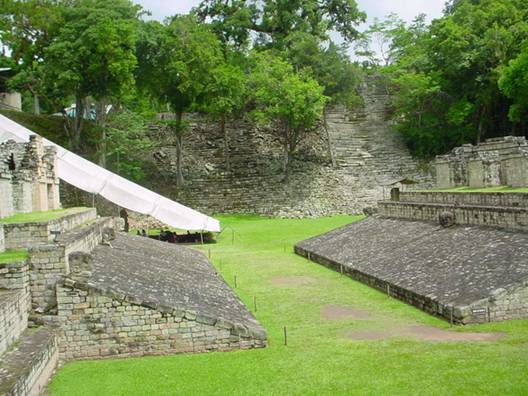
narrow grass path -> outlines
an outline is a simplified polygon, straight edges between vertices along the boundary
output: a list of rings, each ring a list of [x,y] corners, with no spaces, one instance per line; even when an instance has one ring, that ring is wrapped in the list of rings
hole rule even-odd
[[[243,216],[223,216],[221,221],[236,231],[234,238],[229,228],[220,236],[218,244],[202,248],[231,286],[237,277],[236,292],[253,311],[255,296],[257,304],[256,318],[268,329],[269,347],[262,350],[68,363],[55,376],[50,386],[50,395],[360,395],[513,395],[528,394],[528,321],[515,321],[466,327],[455,331],[488,332],[504,332],[506,337],[494,342],[430,342],[401,338],[366,341],[353,340],[345,336],[350,331],[383,331],[396,326],[417,324],[448,328],[448,324],[368,287],[293,254],[292,247],[297,242],[358,219],[346,216],[310,220],[282,220]],[[330,320],[320,314],[329,306],[344,306],[368,313],[367,317]],[[283,345],[283,326],[288,328],[288,346]]]

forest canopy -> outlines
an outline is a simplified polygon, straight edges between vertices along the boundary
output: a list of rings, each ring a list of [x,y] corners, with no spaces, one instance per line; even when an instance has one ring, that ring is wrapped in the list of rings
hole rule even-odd
[[[177,148],[178,183],[183,183],[181,160],[187,128],[184,115],[192,111],[207,114],[225,131],[226,121],[244,117],[273,127],[275,139],[284,147],[284,171],[287,176],[289,162],[300,142],[308,133],[314,133],[328,106],[343,105],[350,108],[361,104],[358,93],[363,74],[381,74],[391,97],[390,115],[395,127],[415,156],[427,158],[443,153],[458,145],[503,135],[526,135],[528,131],[528,3],[524,0],[451,0],[446,3],[443,16],[430,22],[420,14],[409,24],[393,13],[360,31],[360,27],[367,17],[354,0],[263,1],[249,0],[204,0],[187,15],[174,15],[161,22],[144,17],[149,11],[128,0],[3,0],[0,18],[0,40],[5,52],[0,58],[0,66],[12,68],[15,72],[8,85],[23,93],[24,109],[38,114],[63,114],[65,132],[71,148],[81,152],[87,139],[97,146],[99,164],[115,169],[134,169],[134,176],[143,174],[138,167],[137,149],[154,145],[141,130],[158,112],[171,112],[175,118],[164,121]],[[121,150],[116,148],[116,136],[128,142]],[[88,119],[92,125],[89,139],[85,127]],[[126,132],[127,119],[134,128]],[[230,152],[226,138],[225,153]]]

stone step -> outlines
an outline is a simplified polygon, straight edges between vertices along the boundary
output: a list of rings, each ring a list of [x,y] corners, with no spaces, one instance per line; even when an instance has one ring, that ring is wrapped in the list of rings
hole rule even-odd
[[[38,395],[43,391],[57,364],[59,355],[58,350],[58,338],[53,329],[45,327],[37,329],[29,329],[22,335],[17,343],[0,358],[0,395]]]
[[[75,208],[60,218],[47,221],[23,223],[4,224],[5,249],[12,249],[29,248],[41,244],[46,244],[52,242],[55,238],[57,233],[65,233],[97,218],[97,213],[95,208]]]
[[[406,202],[440,204],[473,205],[474,206],[493,206],[519,208],[528,208],[528,193],[503,192],[489,193],[470,192],[462,193],[428,191],[418,192],[411,191],[409,192],[400,192],[399,198],[401,202]]]
[[[409,202],[393,201],[380,201],[378,205],[380,216],[391,218],[434,222],[438,222],[441,215],[449,212],[452,224],[495,227],[499,228],[515,230],[528,230],[528,212],[527,208],[515,207],[487,206],[477,205],[464,205],[440,203]]]

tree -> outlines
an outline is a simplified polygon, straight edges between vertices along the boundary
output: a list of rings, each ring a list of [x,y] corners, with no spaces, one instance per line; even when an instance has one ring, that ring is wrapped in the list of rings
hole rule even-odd
[[[271,44],[274,48],[284,49],[286,37],[295,32],[305,32],[321,39],[327,39],[329,31],[337,31],[347,40],[353,40],[358,37],[357,25],[365,20],[366,15],[358,9],[355,0],[335,0],[279,1],[267,0],[263,1],[253,0],[204,0],[194,11],[201,21],[210,21],[215,32],[219,34],[225,42],[230,42],[238,46],[245,45],[251,37],[256,35],[260,44]]]
[[[136,65],[135,46],[135,24],[137,23],[141,8],[128,0],[72,0],[63,10],[63,24],[55,38],[45,52],[47,84],[52,86],[57,95],[72,95],[75,99],[75,116],[73,120],[63,111],[72,148],[77,151],[80,147],[80,140],[86,108],[86,98],[90,96],[96,101],[96,123],[102,132],[102,138],[99,145],[100,157],[100,165],[105,166],[105,143],[104,130],[107,107],[111,99],[118,98],[133,85],[133,72]]]
[[[374,66],[388,66],[393,62],[394,58],[393,42],[394,38],[404,25],[404,22],[394,13],[387,16],[385,20],[381,21],[376,17],[367,30],[362,33],[361,38],[356,44],[356,55],[365,58]]]
[[[306,73],[295,73],[292,65],[268,52],[254,54],[254,67],[249,82],[256,108],[252,113],[255,118],[260,124],[273,126],[272,130],[282,146],[284,151],[283,168],[285,181],[288,181],[291,160],[299,145],[313,129],[321,118],[327,98],[323,93],[324,88]]]
[[[509,117],[512,122],[516,123],[520,122],[528,113],[528,40],[527,40],[523,51],[514,59],[509,62],[508,66],[503,68],[500,73],[499,86],[502,92],[508,97],[514,101],[509,110]]]
[[[205,110],[216,118],[220,120],[221,131],[224,138],[224,156],[226,160],[226,168],[230,172],[229,144],[226,126],[226,121],[244,106],[246,97],[246,76],[243,70],[238,66],[228,63],[223,63],[211,71],[211,80],[207,87],[208,95],[207,101],[205,105]]]
[[[144,118],[139,114],[126,110],[122,110],[109,115],[107,121],[105,138],[107,147],[106,154],[109,161],[109,165],[120,175],[130,179],[138,181],[144,178],[144,174],[143,168],[144,162],[144,153],[153,146],[152,142],[146,134],[147,126]]]
[[[182,169],[183,147],[183,138],[186,128],[183,117],[186,112],[203,106],[208,96],[209,85],[212,81],[213,70],[223,63],[222,49],[219,40],[207,25],[198,23],[193,16],[175,16],[165,24],[154,22],[148,23],[143,32],[138,47],[138,54],[141,54],[138,73],[139,85],[160,102],[168,105],[175,114],[175,119],[167,123],[173,134],[175,140],[177,173],[176,178],[177,185],[181,186],[184,182]]]
[[[24,1],[6,0],[2,3],[2,13],[0,19],[0,42],[9,49],[13,68],[18,74],[8,82],[13,89],[29,91],[33,97],[33,110],[34,114],[40,114],[41,98],[44,97],[56,105],[54,98],[49,97],[46,87],[43,81],[43,74],[45,66],[45,50],[55,38],[59,29],[63,22],[62,15],[62,4],[55,0],[28,0]]]

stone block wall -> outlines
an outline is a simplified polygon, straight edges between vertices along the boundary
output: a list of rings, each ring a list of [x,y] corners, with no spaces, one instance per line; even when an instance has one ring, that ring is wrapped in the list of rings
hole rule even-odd
[[[528,186],[528,149],[526,152],[511,154],[504,158],[503,163],[505,183],[513,187],[524,187]]]
[[[42,245],[29,250],[29,263],[31,267],[30,276],[30,283],[32,299],[32,303],[34,310],[40,313],[47,312],[56,305],[56,294],[55,287],[58,282],[67,272],[67,266],[64,247],[58,247],[54,245]]]
[[[56,173],[56,147],[43,147],[43,138],[37,135],[31,135],[29,143],[17,143],[12,140],[0,143],[0,217],[7,217],[17,213],[25,213],[33,211],[41,211],[52,210],[60,208],[59,191],[59,180]]]
[[[3,218],[11,216],[14,214],[13,202],[11,198],[13,196],[12,185],[10,175],[6,174],[4,175],[0,174],[0,218]],[[6,176],[5,177],[9,176],[9,178],[5,179],[2,177]]]
[[[528,230],[528,211],[524,208],[501,207],[437,204],[402,202],[383,201],[379,203],[379,214],[384,217],[437,222],[441,213],[448,211],[454,214],[454,224],[498,227],[503,228],[521,230]]]
[[[3,375],[0,379],[0,393],[10,396],[34,396],[43,394],[45,388],[57,365],[59,356],[58,349],[58,337],[53,330],[46,328],[42,328],[31,334],[26,334],[20,339],[19,344],[16,349],[7,353],[3,358]]]
[[[95,219],[97,215],[96,209],[91,208],[80,212],[61,217],[61,218],[45,222],[9,224],[4,225],[5,239],[5,244],[7,249],[28,248],[41,244],[47,244],[54,240],[56,236],[51,232],[56,232],[65,233],[83,224]]]
[[[461,193],[439,192],[426,192],[400,191],[399,200],[403,202],[430,203],[444,204],[463,205],[493,206],[510,207],[517,207],[528,208],[528,193],[481,193],[477,192]]]
[[[461,186],[468,186],[476,188],[504,185],[515,187],[528,187],[528,141],[523,137],[506,136],[506,137],[490,139],[475,146],[471,145],[465,145],[455,148],[450,153],[436,157],[437,188],[449,188]]]
[[[27,326],[28,316],[31,309],[31,297],[29,287],[29,265],[24,261],[5,264],[0,264],[0,356],[14,342],[18,339]]]
[[[468,163],[468,181],[469,187],[476,188],[500,186],[501,184],[501,165],[500,158],[497,152],[486,152],[482,153],[478,153],[471,158]]]
[[[31,300],[30,294],[25,290],[16,290],[18,291],[4,292],[0,292],[0,355],[6,351],[20,336],[27,328],[28,317],[31,306],[30,300]]]
[[[5,250],[5,237],[3,224],[0,224],[0,253],[4,252]]]
[[[66,278],[65,285],[57,287],[58,314],[61,324],[61,338],[60,351],[62,359],[69,359],[131,356],[232,350],[265,347],[266,334],[259,331],[255,331],[223,320],[206,317],[195,312],[138,304],[127,300],[126,296],[115,294],[85,285],[80,285]]]

